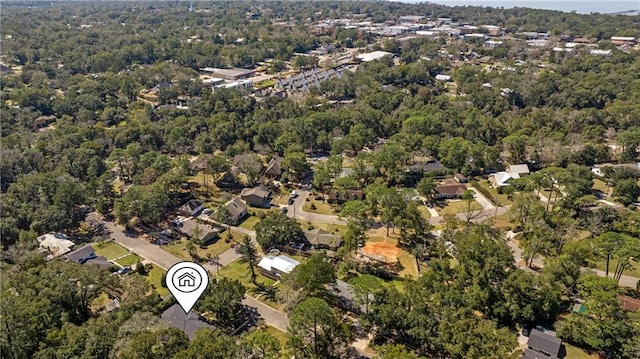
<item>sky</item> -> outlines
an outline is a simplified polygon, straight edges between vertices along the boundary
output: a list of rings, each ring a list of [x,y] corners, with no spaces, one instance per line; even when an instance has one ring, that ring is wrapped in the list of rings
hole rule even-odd
[[[426,0],[433,3],[451,6],[484,6],[509,8],[516,7],[524,7],[564,11],[568,12],[573,11],[583,14],[588,14],[592,12],[607,13],[611,13],[630,10],[640,10],[640,0],[602,0],[598,1],[564,0],[560,1],[542,0]],[[420,0],[403,0],[403,2],[420,2]]]

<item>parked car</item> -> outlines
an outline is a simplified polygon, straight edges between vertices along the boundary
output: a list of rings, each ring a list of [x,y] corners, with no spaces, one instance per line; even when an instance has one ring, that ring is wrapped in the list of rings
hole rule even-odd
[[[125,266],[118,270],[117,272],[119,275],[123,275],[128,273],[133,269],[129,266]]]
[[[523,336],[528,337],[529,337],[531,329],[530,328],[528,325],[524,325],[521,332]]]
[[[88,255],[78,260],[80,261],[77,261],[81,264],[82,264],[86,263],[88,260],[95,259],[97,257],[95,253],[92,253]]]
[[[293,205],[295,201],[294,198],[289,198],[288,201],[288,205]]]
[[[206,208],[202,210],[202,214],[205,214],[206,215],[210,213],[210,210],[207,208]]]
[[[294,190],[292,191],[291,192],[291,198],[296,198],[298,197],[298,193]]]
[[[281,213],[286,213],[288,212],[288,208],[287,207],[283,207],[280,209]]]

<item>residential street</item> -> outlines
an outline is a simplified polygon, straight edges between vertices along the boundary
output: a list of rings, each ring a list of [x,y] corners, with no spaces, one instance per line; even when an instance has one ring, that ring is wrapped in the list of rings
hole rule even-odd
[[[294,205],[288,206],[287,216],[309,221],[314,222],[333,224],[339,224],[346,225],[347,222],[335,215],[327,215],[314,213],[304,212],[302,208],[310,191],[301,190],[296,192],[300,195],[295,199]]]
[[[159,247],[141,239],[128,237],[123,233],[123,229],[112,222],[105,222],[105,226],[111,231],[111,235],[115,242],[129,250],[165,269],[169,269],[174,264],[183,261],[183,260],[163,250]],[[243,303],[247,306],[255,308],[266,323],[281,330],[286,331],[288,324],[288,319],[285,314],[258,301],[253,297],[246,295]],[[220,255],[220,261],[223,266],[228,264],[239,258],[239,254],[234,253],[236,251],[232,249],[225,252]],[[216,273],[216,266],[209,264],[203,264],[203,267],[212,273]],[[233,255],[227,252],[234,252]]]

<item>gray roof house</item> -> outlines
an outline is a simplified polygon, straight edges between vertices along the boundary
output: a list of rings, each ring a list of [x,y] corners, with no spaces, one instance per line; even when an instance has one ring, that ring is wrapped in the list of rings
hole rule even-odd
[[[204,208],[204,204],[200,201],[196,199],[191,199],[186,203],[178,208],[178,212],[185,215],[191,216],[195,216],[199,214]]]
[[[203,328],[210,328],[212,331],[217,329],[216,327],[205,322],[199,315],[192,311],[188,314],[177,304],[175,304],[162,313],[161,318],[169,327],[176,328],[182,330],[186,333],[190,340],[194,339],[196,330]]]
[[[63,256],[68,259],[67,260],[85,265],[97,265],[103,268],[110,268],[114,266],[114,264],[110,262],[103,256],[96,256],[94,248],[90,245],[88,245],[68,253]]]
[[[263,208],[270,208],[270,192],[262,187],[255,187],[253,188],[244,188],[240,194],[240,198],[246,202],[249,206]]]
[[[319,249],[325,248],[334,250],[341,246],[343,242],[342,238],[329,232],[322,229],[317,228],[312,230],[311,230],[304,233],[307,240],[314,248]]]
[[[234,197],[234,198],[224,204],[224,205],[231,214],[231,224],[235,225],[240,223],[248,214],[248,208],[246,204],[238,197]]]
[[[547,332],[543,332],[536,329],[532,329],[527,343],[527,347],[524,352],[523,359],[555,359],[564,358],[566,355],[566,350],[561,339],[552,335]]]

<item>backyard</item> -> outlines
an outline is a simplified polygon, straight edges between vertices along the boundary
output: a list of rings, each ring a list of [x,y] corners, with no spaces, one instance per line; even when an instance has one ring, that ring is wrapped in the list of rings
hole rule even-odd
[[[153,268],[151,269],[146,277],[147,282],[155,289],[158,294],[162,297],[169,295],[169,292],[167,288],[162,287],[161,282],[162,278],[165,273],[164,269],[163,269],[156,265],[152,264]]]
[[[207,258],[207,256],[214,256],[222,253],[231,248],[232,241],[227,244],[226,240],[229,232],[225,231],[221,235],[217,242],[209,245],[205,248],[201,248],[196,245],[196,253],[202,258]],[[186,247],[188,240],[178,240],[169,244],[161,246],[162,249],[176,256],[185,260],[192,260]],[[231,230],[233,240],[237,242],[241,242],[244,235],[236,231]]]

